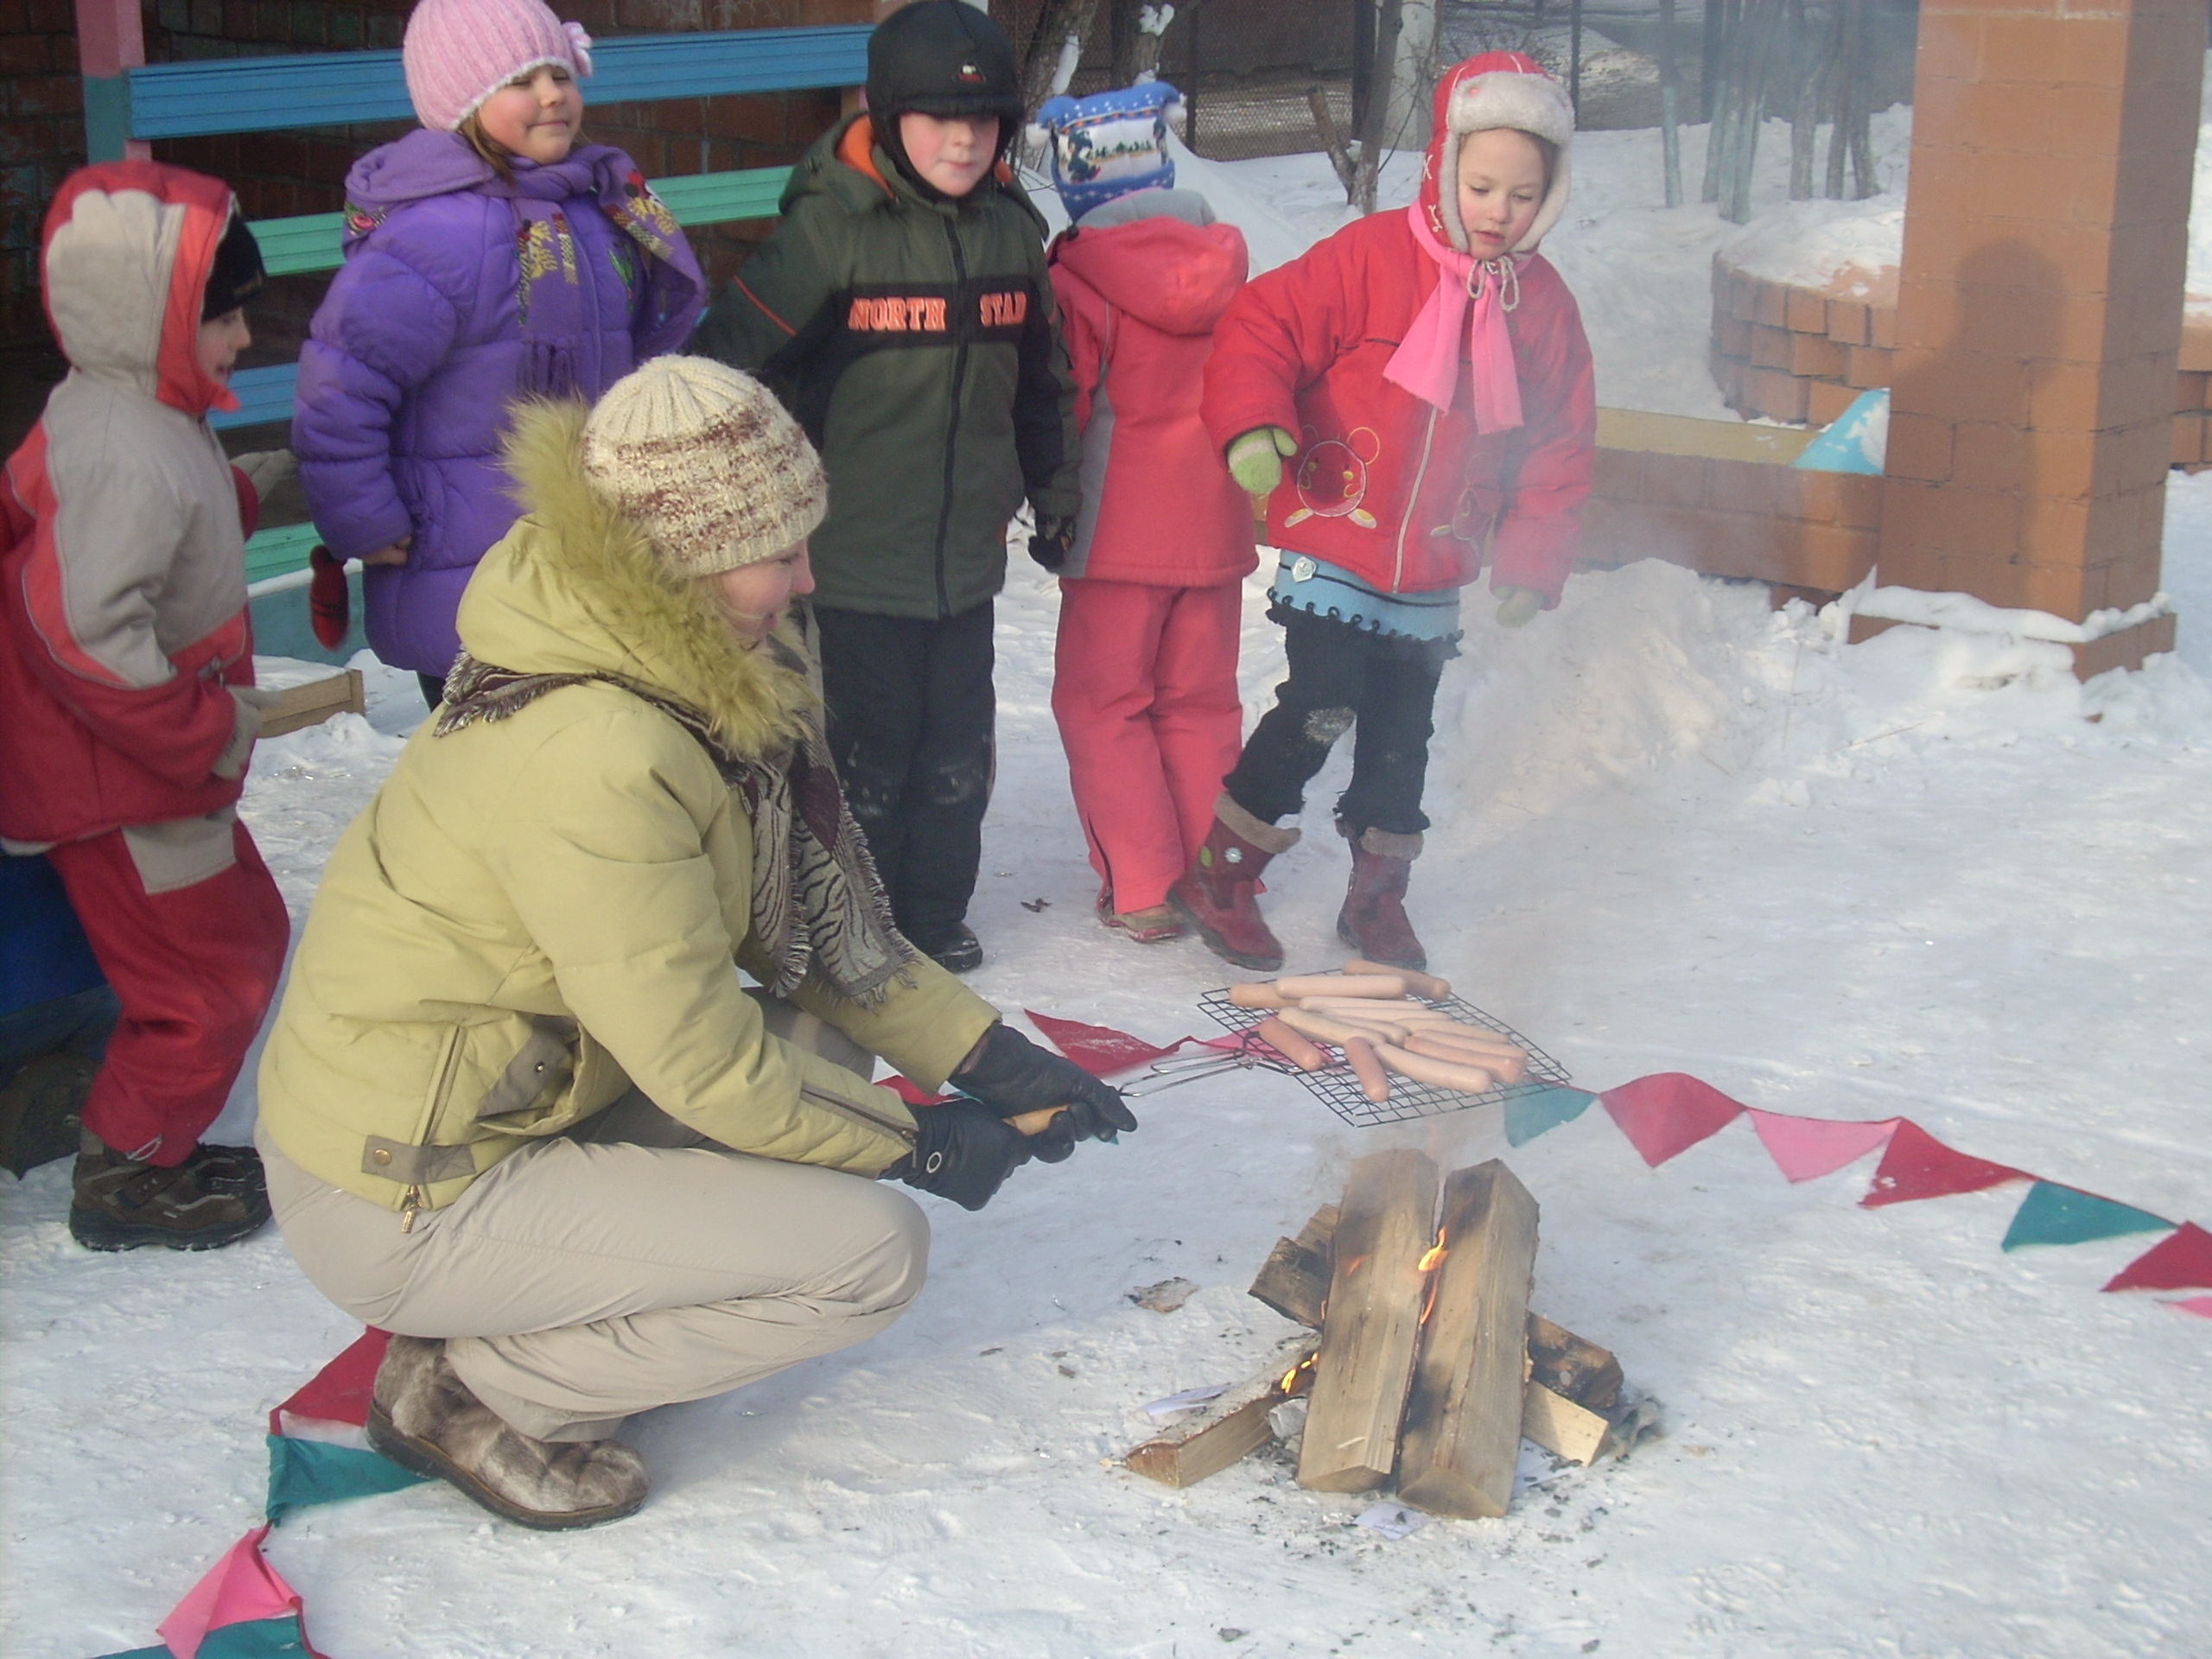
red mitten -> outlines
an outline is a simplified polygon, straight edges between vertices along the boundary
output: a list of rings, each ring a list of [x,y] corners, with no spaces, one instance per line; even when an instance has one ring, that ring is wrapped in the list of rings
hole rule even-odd
[[[314,634],[325,648],[335,650],[346,637],[350,625],[350,596],[344,563],[320,543],[311,550],[309,563],[312,574],[308,596]]]

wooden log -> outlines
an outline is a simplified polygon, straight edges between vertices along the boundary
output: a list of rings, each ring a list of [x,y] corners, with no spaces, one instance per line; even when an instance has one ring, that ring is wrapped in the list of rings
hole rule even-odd
[[[319,723],[340,712],[365,712],[364,677],[360,671],[347,669],[329,677],[273,693],[264,709],[259,735],[270,738]]]
[[[1266,1370],[1210,1402],[1190,1420],[1131,1450],[1123,1461],[1130,1471],[1173,1487],[1186,1487],[1230,1465],[1274,1438],[1268,1414],[1277,1404],[1302,1392],[1310,1385],[1312,1369],[1303,1365],[1319,1346],[1318,1336],[1304,1335],[1290,1338],[1280,1346]],[[1287,1391],[1281,1386],[1287,1375],[1293,1380]]]
[[[1329,1282],[1331,1244],[1340,1216],[1338,1205],[1325,1205],[1310,1218],[1295,1239],[1280,1237],[1248,1293],[1283,1316],[1315,1331],[1322,1326]]]
[[[1434,1162],[1416,1150],[1394,1150],[1368,1155],[1354,1164],[1333,1243],[1328,1313],[1299,1463],[1297,1481],[1310,1489],[1343,1492],[1364,1491],[1385,1483],[1392,1473],[1427,1286],[1419,1263],[1431,1245],[1440,1173]]]
[[[1595,1460],[1605,1448],[1611,1427],[1609,1419],[1532,1380],[1527,1388],[1520,1432],[1526,1440],[1573,1463],[1586,1465]]]
[[[1619,1363],[1611,1353],[1531,1311],[1528,1319],[1527,1339],[1532,1379],[1570,1402],[1603,1415],[1615,1408],[1624,1380]]]
[[[1421,1349],[1407,1408],[1398,1494],[1401,1501],[1433,1513],[1469,1518],[1503,1516],[1511,1498],[1524,1413],[1528,1302],[1537,1240],[1538,1206],[1501,1160],[1454,1172],[1446,1184],[1440,1236],[1447,1251],[1439,1268],[1433,1313],[1421,1332]]]

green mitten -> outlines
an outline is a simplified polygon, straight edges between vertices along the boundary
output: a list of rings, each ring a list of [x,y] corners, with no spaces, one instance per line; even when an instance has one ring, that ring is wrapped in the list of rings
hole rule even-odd
[[[1259,499],[1270,496],[1281,482],[1282,459],[1294,454],[1298,444],[1292,434],[1283,429],[1271,426],[1255,429],[1233,440],[1226,453],[1227,466],[1236,481],[1249,494]]]
[[[1544,597],[1540,592],[1524,588],[1508,586],[1497,589],[1499,601],[1497,620],[1500,626],[1508,628],[1518,628],[1531,620],[1543,607]]]

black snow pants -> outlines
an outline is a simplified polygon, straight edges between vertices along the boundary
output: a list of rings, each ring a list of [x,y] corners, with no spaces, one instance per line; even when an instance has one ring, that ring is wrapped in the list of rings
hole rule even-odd
[[[1227,794],[1242,808],[1270,824],[1301,810],[1305,789],[1347,728],[1355,732],[1352,778],[1337,803],[1336,817],[1354,836],[1370,828],[1391,834],[1418,835],[1430,825],[1421,806],[1435,696],[1444,663],[1457,653],[1456,642],[1382,636],[1341,621],[1279,604],[1269,614],[1285,627],[1288,677],[1276,688],[1276,701],[1252,733],[1225,785]]]
[[[995,771],[994,606],[988,602],[946,620],[909,619],[815,607],[826,710],[827,741],[853,816],[866,836],[901,931],[925,954],[944,945],[963,920],[978,875],[982,826]]]

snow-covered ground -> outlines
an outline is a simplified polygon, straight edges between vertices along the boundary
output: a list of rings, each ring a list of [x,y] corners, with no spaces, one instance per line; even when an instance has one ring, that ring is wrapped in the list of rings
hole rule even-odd
[[[270,1554],[305,1597],[317,1645],[340,1659],[389,1656],[2202,1656],[2212,1654],[2210,1324],[2098,1286],[2150,1240],[1999,1254],[2016,1188],[1872,1211],[1855,1207],[1869,1167],[1792,1188],[1740,1124],[1653,1173],[1597,1111],[1509,1155],[1543,1207],[1537,1305],[1619,1354],[1632,1384],[1662,1402],[1669,1434],[1625,1460],[1564,1477],[1495,1523],[1434,1522],[1397,1541],[1351,1524],[1364,1501],[1304,1491],[1265,1454],[1177,1494],[1109,1465],[1147,1432],[1144,1402],[1249,1371],[1286,1325],[1242,1293],[1272,1241],[1338,1191],[1350,1159],[1390,1144],[1422,1145],[1451,1166],[1507,1152],[1495,1113],[1351,1131],[1287,1079],[1259,1073],[1159,1095],[1137,1135],[1020,1175],[980,1217],[938,1205],[932,1285],[908,1319],[877,1342],[736,1395],[638,1420],[658,1495],[623,1525],[552,1539],[500,1525],[438,1486],[305,1512],[272,1536]],[[1466,652],[1446,673],[1415,908],[1436,967],[1600,1089],[1651,1071],[1688,1070],[1751,1104],[1841,1119],[1910,1115],[1945,1142],[2169,1216],[2212,1222],[2205,982],[2212,940],[2212,475],[2171,490],[2167,562],[2183,645],[2143,673],[2076,686],[2062,649],[1896,632],[1847,650],[1827,619],[1656,563],[1575,580],[1560,610],[1504,635],[1475,606]],[[261,1508],[264,1414],[355,1333],[299,1276],[275,1234],[210,1256],[87,1256],[65,1234],[66,1166],[8,1187],[0,1223],[1,1651],[72,1656],[134,1646]],[[972,982],[999,1005],[1091,1020],[1163,1041],[1205,1027],[1193,998],[1228,976],[1197,944],[1140,949],[1100,931],[1047,702],[1056,593],[1024,562],[1000,609],[1001,765],[974,918],[991,957]],[[1656,135],[1619,132],[1579,143],[1577,210],[1551,249],[1580,294],[1608,400],[1717,414],[1703,368],[1711,210],[1657,208]],[[410,679],[376,670],[371,712],[262,746],[245,810],[300,916],[322,861],[420,715]],[[1300,967],[1329,963],[1345,855],[1327,823],[1342,761],[1314,789],[1307,839],[1271,870],[1270,915]],[[1311,238],[1342,219],[1323,164],[1306,157],[1194,170],[1268,234]],[[1255,714],[1281,664],[1253,588],[1243,677]],[[1171,1315],[1132,1306],[1129,1290],[1179,1274],[1204,1287]],[[250,1121],[250,1076],[223,1128]]]

